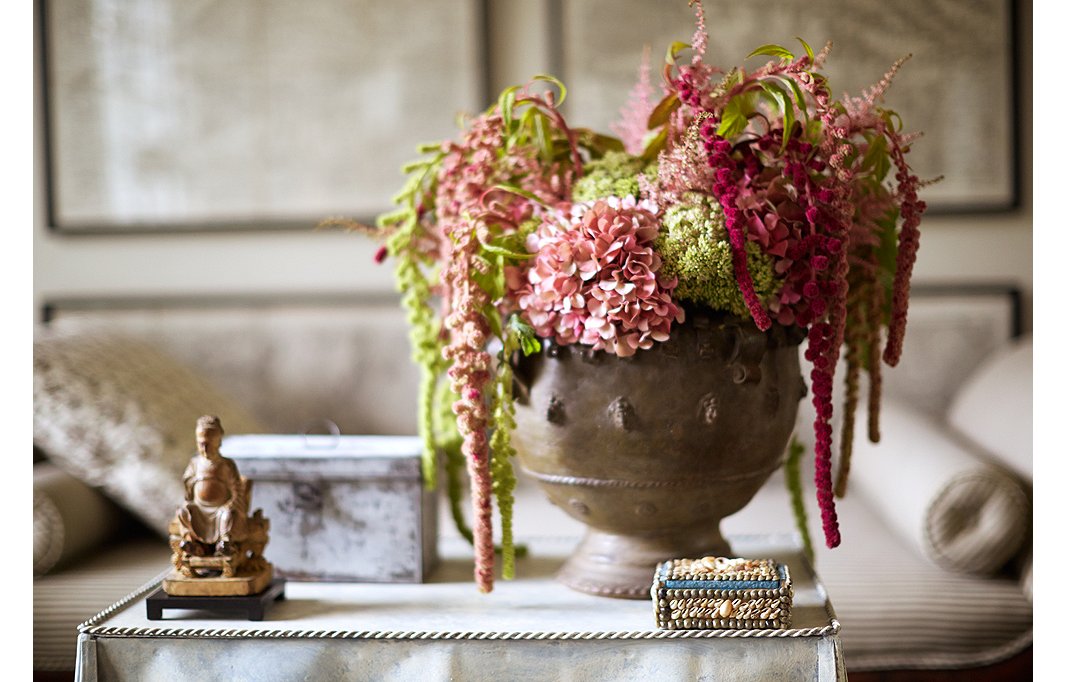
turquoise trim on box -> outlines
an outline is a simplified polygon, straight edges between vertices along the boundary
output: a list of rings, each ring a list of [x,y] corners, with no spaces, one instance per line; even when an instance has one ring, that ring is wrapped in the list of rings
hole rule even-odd
[[[780,580],[745,580],[741,581],[733,580],[671,580],[664,582],[662,586],[668,589],[706,589],[729,590],[756,589],[776,589],[781,587]]]
[[[727,590],[760,589],[779,589],[782,585],[782,580],[787,578],[784,565],[776,564],[777,572],[779,576],[779,580],[670,580],[666,578],[670,571],[671,562],[664,562],[660,568],[658,577],[660,582],[659,587],[667,589],[704,589]]]

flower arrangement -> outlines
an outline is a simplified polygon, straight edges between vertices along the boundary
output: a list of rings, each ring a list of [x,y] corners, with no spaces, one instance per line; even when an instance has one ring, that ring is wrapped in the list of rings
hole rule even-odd
[[[626,357],[668,339],[672,326],[685,320],[684,302],[750,318],[759,329],[792,324],[806,331],[813,392],[817,494],[827,546],[841,542],[833,499],[845,492],[861,371],[870,377],[869,438],[878,440],[877,414],[881,361],[894,366],[899,360],[907,315],[908,289],[925,204],[918,199],[919,182],[905,159],[915,135],[903,133],[898,115],[883,107],[883,96],[903,60],[861,96],[835,99],[820,71],[831,45],[816,53],[802,40],[799,56],[778,45],[764,45],[750,54],[771,59],[755,70],[717,68],[706,63],[707,36],[702,5],[695,3],[697,29],[691,45],[674,43],[666,55],[661,98],[654,99],[647,59],[613,136],[571,126],[558,109],[567,92],[557,79],[539,75],[528,86],[507,88],[487,111],[469,120],[460,139],[420,147],[425,157],[406,166],[408,182],[395,200],[399,208],[379,219],[378,234],[386,240],[377,258],[393,257],[411,328],[414,358],[422,366],[419,417],[427,485],[435,486],[437,454],[442,452],[453,513],[460,529],[474,543],[477,585],[490,592],[494,578],[493,497],[501,515],[502,576],[513,577],[515,550],[511,529],[514,483],[510,434],[515,425],[510,357],[539,351],[541,338]],[[831,464],[834,371],[843,356],[846,375],[838,474],[834,487]],[[459,502],[463,467],[470,477],[474,529],[466,527]]]

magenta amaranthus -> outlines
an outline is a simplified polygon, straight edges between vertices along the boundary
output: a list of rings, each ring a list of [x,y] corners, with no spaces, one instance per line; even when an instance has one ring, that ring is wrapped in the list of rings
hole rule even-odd
[[[702,6],[696,3],[697,30],[691,46],[675,43],[666,57],[663,99],[654,105],[646,64],[617,130],[626,142],[569,125],[556,108],[566,94],[560,82],[543,75],[524,88],[508,88],[488,111],[473,120],[461,140],[422,148],[430,157],[409,166],[410,180],[396,200],[400,208],[378,220],[409,312],[415,356],[423,368],[420,417],[426,479],[433,484],[437,454],[442,452],[451,476],[464,460],[471,480],[477,585],[491,591],[494,577],[492,497],[501,511],[504,578],[513,575],[514,549],[510,531],[514,478],[510,466],[511,354],[538,351],[540,337],[627,357],[666,339],[685,313],[678,291],[699,291],[703,301],[741,300],[758,329],[791,324],[807,330],[815,422],[816,482],[827,546],[839,544],[831,463],[834,371],[844,357],[847,392],[836,494],[845,493],[860,371],[871,374],[870,438],[876,440],[880,362],[898,363],[923,204],[916,195],[921,185],[904,158],[915,135],[901,133],[898,116],[882,107],[883,95],[903,60],[862,96],[835,101],[820,70],[830,46],[816,54],[803,42],[799,57],[778,45],[764,45],[749,55],[772,58],[754,71],[720,69],[703,63],[708,40]],[[679,284],[663,272],[691,273],[702,267],[733,273],[730,292],[706,291],[710,278]],[[699,235],[698,243],[659,251],[663,218],[688,221],[676,234]],[[691,50],[687,64],[677,59],[684,49]]]

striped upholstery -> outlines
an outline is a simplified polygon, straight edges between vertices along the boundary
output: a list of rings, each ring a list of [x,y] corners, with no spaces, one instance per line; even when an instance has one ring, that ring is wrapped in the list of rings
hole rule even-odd
[[[822,542],[816,502],[811,485],[807,485],[806,502],[816,554],[815,567],[822,579],[842,625],[841,636],[848,671],[936,668],[965,668],[987,665],[1010,657],[1032,644],[1032,607],[1017,579],[1010,577],[973,577],[947,571],[914,551],[891,531],[873,508],[855,491],[837,503],[843,541],[837,549],[827,550]],[[759,492],[752,504],[722,524],[727,533],[789,532],[793,528],[787,492],[779,472]]]
[[[75,667],[77,626],[105,608],[163,572],[169,567],[169,549],[164,541],[157,538],[144,538],[118,545],[111,551],[102,553],[69,569],[35,579],[33,585],[33,669],[44,671],[73,671]]]
[[[1007,658],[1028,646],[1032,640],[1032,606],[1016,579],[1006,576],[997,577],[971,576],[947,571],[918,555],[896,539],[878,516],[857,497],[839,501],[843,543],[834,550],[818,547],[816,567],[825,583],[842,624],[845,659],[849,670],[976,667]]]

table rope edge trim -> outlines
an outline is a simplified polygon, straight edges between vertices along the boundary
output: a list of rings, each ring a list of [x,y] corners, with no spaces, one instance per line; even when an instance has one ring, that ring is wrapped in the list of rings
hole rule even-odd
[[[835,621],[829,625],[813,628],[778,630],[668,630],[621,632],[460,632],[311,630],[289,630],[157,628],[91,627],[81,630],[85,634],[97,636],[155,638],[177,637],[186,638],[316,639],[421,640],[621,640],[727,638],[778,638],[823,637],[837,634],[840,625]]]

